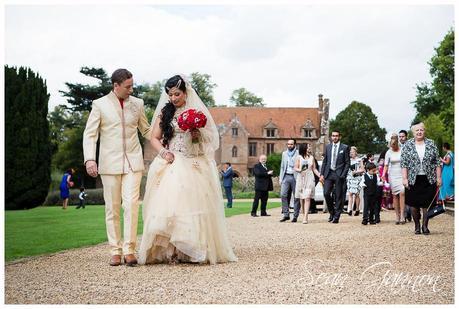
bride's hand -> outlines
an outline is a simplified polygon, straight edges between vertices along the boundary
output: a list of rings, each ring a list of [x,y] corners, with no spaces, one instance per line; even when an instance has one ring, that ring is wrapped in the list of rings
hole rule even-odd
[[[200,137],[201,135],[200,131],[198,130],[200,129],[192,129],[191,131],[191,135],[192,139],[196,139]]]
[[[173,163],[173,162],[175,158],[173,153],[172,152],[168,152],[165,156],[164,160],[165,159],[167,161],[169,162],[167,163]]]

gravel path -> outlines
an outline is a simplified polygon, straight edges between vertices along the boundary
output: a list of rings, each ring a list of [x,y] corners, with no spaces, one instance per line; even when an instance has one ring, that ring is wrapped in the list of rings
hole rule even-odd
[[[382,304],[441,303],[454,304],[454,217],[444,214],[432,220],[429,226],[432,235],[414,235],[413,223],[398,226],[394,225],[392,212],[383,212],[381,225],[365,226],[360,225],[361,217],[343,216],[339,225],[327,223],[328,214],[318,214],[310,215],[308,224],[280,222],[280,208],[270,210],[272,216],[253,218],[248,215],[235,216],[227,219],[233,246],[239,259],[237,263],[219,264],[214,266],[185,264],[177,265],[153,265],[133,267],[109,267],[108,247],[106,243],[95,246],[67,251],[52,255],[37,257],[7,264],[5,268],[5,303],[10,304],[179,304],[205,303],[210,304],[252,304],[256,303],[293,304],[313,303],[318,304],[378,303]]]

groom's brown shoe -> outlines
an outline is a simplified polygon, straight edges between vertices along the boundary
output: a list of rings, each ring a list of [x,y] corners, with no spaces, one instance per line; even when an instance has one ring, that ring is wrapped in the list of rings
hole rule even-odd
[[[126,265],[127,266],[133,266],[137,264],[138,263],[136,257],[135,258],[134,254],[129,254],[124,256],[124,262]]]
[[[121,265],[121,255],[113,255],[110,260],[110,266],[117,266]]]

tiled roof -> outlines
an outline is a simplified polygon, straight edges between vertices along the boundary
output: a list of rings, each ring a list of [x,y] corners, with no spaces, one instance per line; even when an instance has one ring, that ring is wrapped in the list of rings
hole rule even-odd
[[[319,129],[320,125],[319,120],[318,108],[283,108],[279,107],[275,108],[261,107],[214,107],[209,109],[217,126],[223,124],[227,125],[235,115],[244,126],[249,133],[251,138],[260,137],[264,136],[263,130],[271,121],[279,130],[279,138],[302,137],[302,130],[308,118],[311,120],[315,128]]]

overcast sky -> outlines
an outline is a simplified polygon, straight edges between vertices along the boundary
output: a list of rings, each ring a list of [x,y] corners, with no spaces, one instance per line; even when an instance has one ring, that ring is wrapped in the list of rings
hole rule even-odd
[[[330,112],[332,119],[353,100],[368,104],[378,117],[379,124],[390,132],[408,127],[415,113],[411,103],[415,99],[415,84],[430,80],[428,62],[434,53],[434,49],[454,24],[454,7],[450,5],[297,5],[216,6],[150,5],[115,5],[15,6],[7,5],[5,9],[5,56],[7,65],[28,66],[46,78],[50,95],[50,108],[66,102],[57,91],[66,89],[64,82],[94,82],[78,72],[81,66],[101,67],[110,73],[121,66],[133,72],[136,83],[153,83],[179,73],[188,74],[194,72],[207,73],[218,86],[213,93],[217,104],[228,104],[233,89],[243,87],[263,98],[268,107],[316,107],[319,92],[331,100]]]

